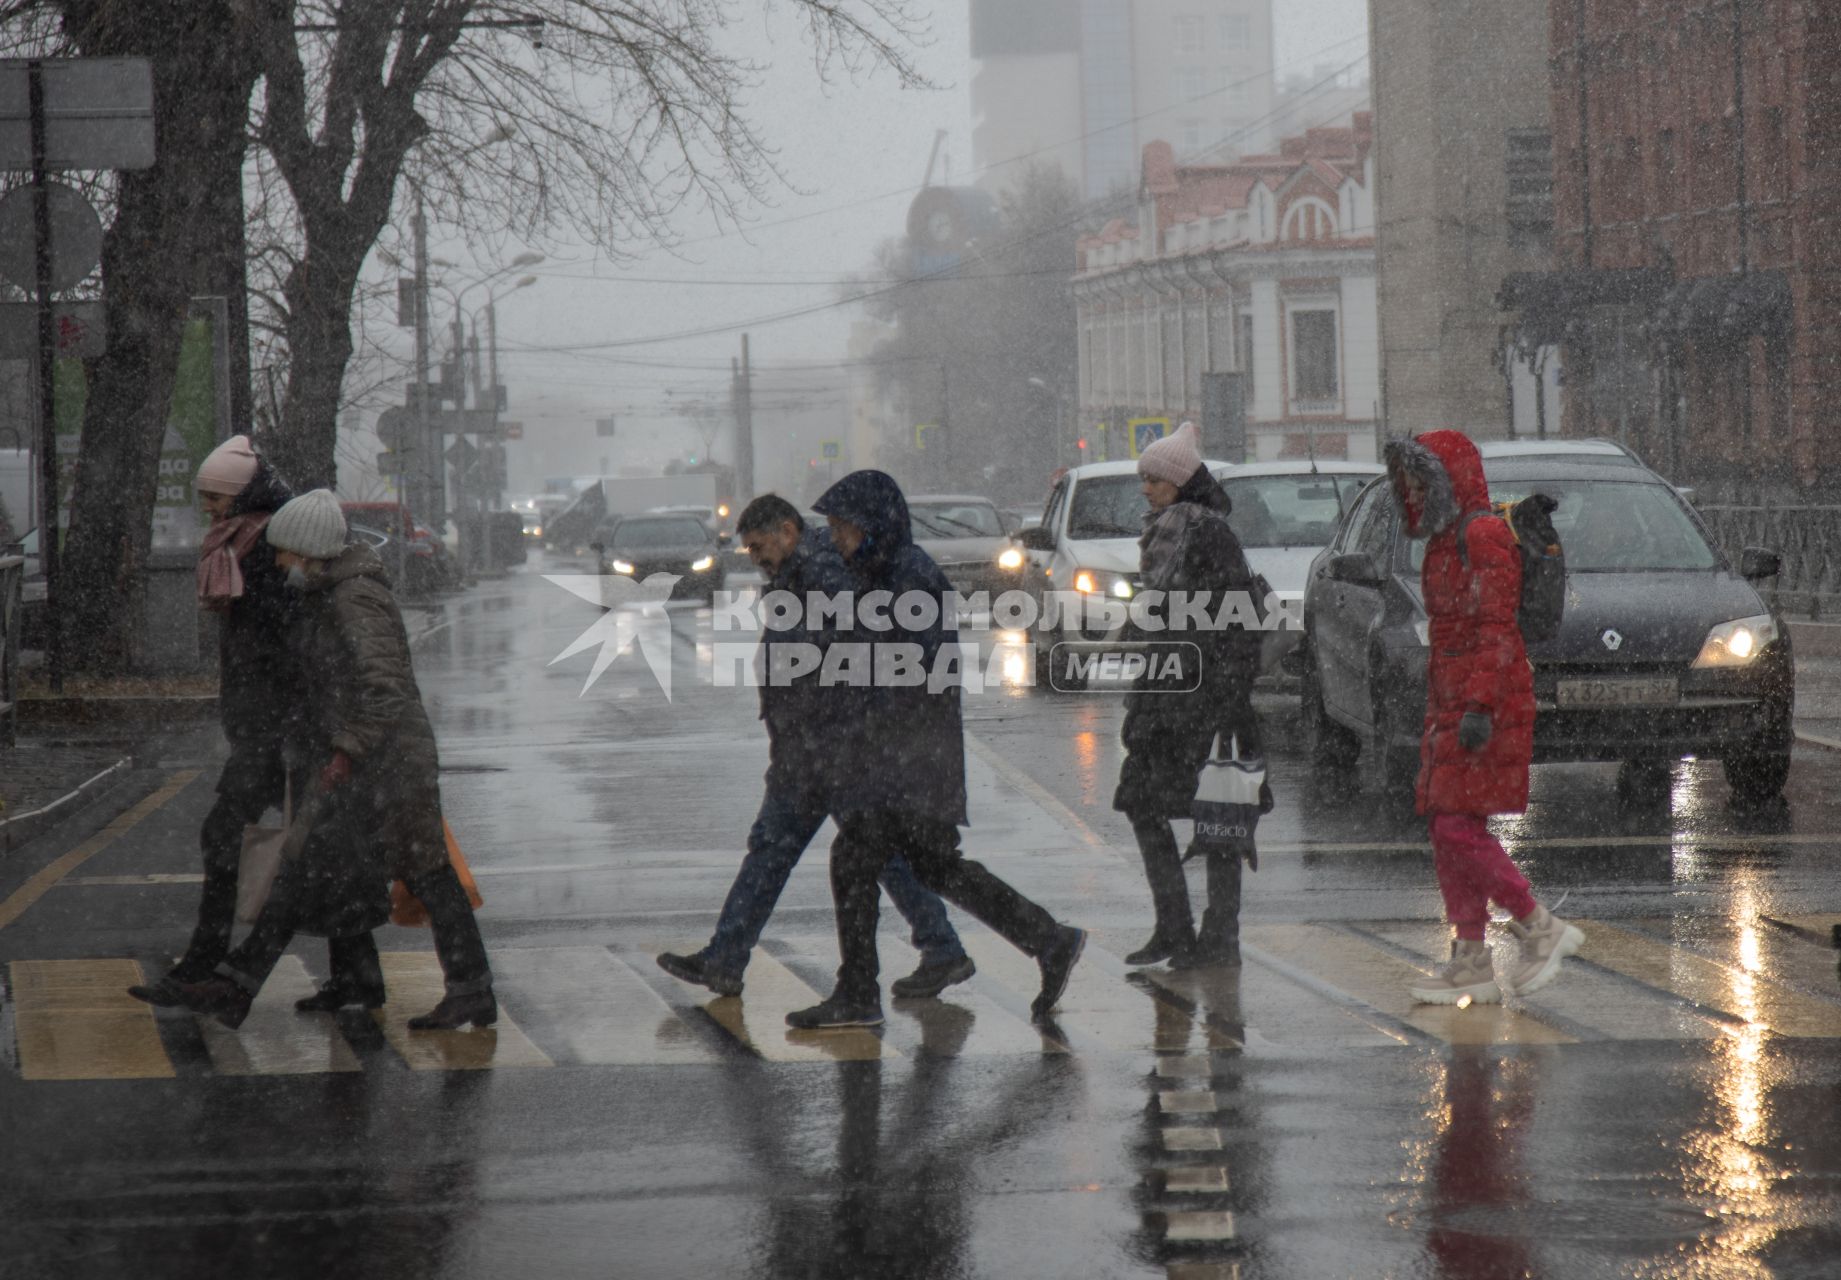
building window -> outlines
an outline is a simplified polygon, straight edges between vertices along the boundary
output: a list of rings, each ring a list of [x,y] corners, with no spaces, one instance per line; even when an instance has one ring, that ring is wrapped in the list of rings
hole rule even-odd
[[[1198,54],[1204,51],[1204,40],[1203,18],[1197,15],[1185,15],[1174,18],[1176,51],[1179,54]]]
[[[1220,46],[1224,51],[1237,53],[1250,51],[1252,42],[1252,26],[1250,16],[1235,14],[1222,14],[1219,19]]]
[[[1195,118],[1186,118],[1180,122],[1180,136],[1182,149],[1186,152],[1193,152],[1201,147],[1203,139],[1203,121]]]
[[[1506,218],[1511,246],[1518,248],[1542,248],[1551,234],[1553,218],[1552,140],[1550,131],[1533,129],[1512,129],[1507,131],[1505,165],[1506,189]]]
[[[1201,67],[1183,67],[1178,74],[1179,95],[1184,102],[1192,102],[1205,96],[1208,92],[1206,70]]]
[[[1306,411],[1328,409],[1339,397],[1337,329],[1336,313],[1332,308],[1291,311],[1291,362],[1294,408]]]

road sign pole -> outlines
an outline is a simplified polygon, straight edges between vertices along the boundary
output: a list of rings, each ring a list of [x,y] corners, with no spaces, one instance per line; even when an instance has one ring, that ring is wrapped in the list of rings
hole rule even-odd
[[[37,400],[40,475],[39,556],[46,583],[47,665],[51,691],[61,694],[63,667],[62,619],[58,611],[60,551],[58,521],[59,495],[55,405],[55,331],[51,296],[52,256],[49,193],[47,182],[47,127],[42,63],[34,59],[27,65],[32,163],[38,374]]]

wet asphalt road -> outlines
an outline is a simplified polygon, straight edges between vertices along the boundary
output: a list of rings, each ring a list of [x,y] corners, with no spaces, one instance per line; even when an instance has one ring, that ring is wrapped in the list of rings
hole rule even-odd
[[[1059,915],[1093,929],[1093,945],[1047,1035],[1025,1023],[1034,972],[975,923],[961,922],[981,973],[939,1002],[893,1003],[883,1035],[791,1036],[779,1014],[827,989],[835,954],[822,846],[796,872],[737,1002],[672,983],[649,957],[698,944],[713,923],[758,799],[765,754],[751,690],[712,686],[709,613],[671,610],[672,700],[634,651],[583,694],[592,654],[551,662],[599,613],[529,569],[418,615],[418,673],[442,740],[447,815],[479,874],[505,1018],[498,1031],[416,1041],[400,1030],[430,978],[427,932],[385,929],[395,998],[386,1017],[296,1018],[285,1003],[325,962],[320,943],[303,940],[242,1032],[120,1003],[121,974],[156,971],[186,936],[198,824],[210,802],[214,735],[175,736],[126,794],[0,865],[0,949],[9,992],[0,1027],[0,1276],[574,1276],[1815,1277],[1841,1272],[1841,994],[1826,928],[1841,917],[1841,809],[1832,797],[1841,755],[1801,753],[1782,810],[1735,814],[1716,765],[1681,765],[1665,807],[1622,812],[1607,768],[1538,769],[1531,813],[1499,827],[1547,900],[1588,924],[1588,949],[1551,990],[1502,1010],[1412,1010],[1399,987],[1445,945],[1421,829],[1365,792],[1323,796],[1309,787],[1285,702],[1267,701],[1279,809],[1261,825],[1262,869],[1247,880],[1244,971],[1131,979],[1118,959],[1149,931],[1149,907],[1126,825],[1111,809],[1119,699],[1007,689],[967,699],[973,854]],[[914,960],[885,912],[885,979]]]

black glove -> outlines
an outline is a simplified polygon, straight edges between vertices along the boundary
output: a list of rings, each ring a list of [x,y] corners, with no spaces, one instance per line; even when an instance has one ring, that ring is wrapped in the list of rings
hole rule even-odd
[[[1462,715],[1457,731],[1458,741],[1463,748],[1473,752],[1481,750],[1488,743],[1493,731],[1493,725],[1489,713],[1481,711],[1468,711]]]

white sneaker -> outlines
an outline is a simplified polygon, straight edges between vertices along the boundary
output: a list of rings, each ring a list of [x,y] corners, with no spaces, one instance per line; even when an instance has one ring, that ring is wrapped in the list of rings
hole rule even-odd
[[[1466,1002],[1474,1004],[1497,1004],[1504,996],[1494,977],[1491,953],[1487,942],[1457,939],[1453,941],[1450,960],[1430,977],[1415,983],[1409,989],[1412,998],[1419,1003],[1449,1005]]]
[[[1554,916],[1543,906],[1538,906],[1524,921],[1510,920],[1507,927],[1520,941],[1520,955],[1509,978],[1509,987],[1512,994],[1526,996],[1546,986],[1557,977],[1563,960],[1579,950],[1585,939],[1580,929]]]

